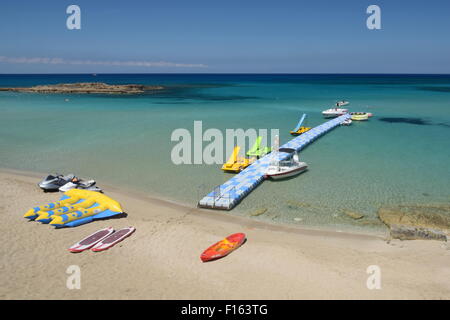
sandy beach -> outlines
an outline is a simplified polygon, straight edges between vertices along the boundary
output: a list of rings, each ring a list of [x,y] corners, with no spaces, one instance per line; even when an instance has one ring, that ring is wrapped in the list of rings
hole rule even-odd
[[[0,204],[1,252],[0,299],[450,299],[450,249],[448,243],[437,241],[386,241],[387,235],[363,235],[311,230],[265,224],[234,216],[227,213],[192,208],[105,186],[105,194],[119,201],[127,214],[126,218],[98,221],[74,228],[56,229],[21,217],[31,207],[58,200],[60,195],[56,193],[44,193],[35,185],[41,175],[1,170],[0,175]],[[112,249],[99,253],[89,251],[78,254],[69,253],[66,248],[91,233],[107,226],[118,228],[135,225],[137,232]],[[211,244],[234,232],[246,232],[248,242],[224,259],[203,264],[199,258],[200,253]],[[68,290],[66,269],[71,265],[78,265],[81,271],[81,290]],[[370,265],[378,265],[381,271],[381,289],[368,290],[366,283],[369,274],[365,271]]]

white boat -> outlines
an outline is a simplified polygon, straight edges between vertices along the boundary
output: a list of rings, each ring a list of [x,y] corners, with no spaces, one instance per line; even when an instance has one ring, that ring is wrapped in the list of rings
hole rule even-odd
[[[329,108],[331,109],[324,110],[322,113],[323,116],[327,118],[335,117],[343,115],[347,113],[348,113],[348,109],[340,108]]]
[[[303,172],[307,169],[308,165],[304,162],[300,162],[296,149],[286,148],[280,148],[277,152],[273,152],[273,159],[270,163],[265,173],[264,177],[276,180],[291,177],[299,174]],[[278,153],[288,153],[288,157],[284,160],[278,161]]]
[[[345,120],[340,124],[343,125],[348,126],[352,124],[352,120],[351,119],[347,119]]]
[[[96,180],[90,180],[86,181],[75,177],[73,179],[59,188],[59,191],[64,192],[65,192],[72,189],[81,189],[100,192],[103,190],[94,184],[96,184]]]
[[[336,107],[340,107],[344,106],[349,105],[349,102],[344,100],[336,102]]]

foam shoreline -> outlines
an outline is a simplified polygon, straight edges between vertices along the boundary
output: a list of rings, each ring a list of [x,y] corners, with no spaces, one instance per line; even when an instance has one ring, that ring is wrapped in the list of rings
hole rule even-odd
[[[272,223],[268,221],[262,221],[231,214],[226,211],[211,210],[203,208],[198,208],[185,203],[167,199],[136,190],[122,188],[102,182],[100,184],[107,195],[116,194],[126,198],[131,201],[135,200],[144,201],[151,205],[170,208],[184,212],[188,211],[191,214],[211,220],[219,222],[228,222],[247,227],[263,229],[275,231],[304,234],[313,235],[324,235],[332,237],[358,238],[381,239],[385,239],[389,233],[387,229],[385,233],[379,232],[370,232],[338,231],[332,230],[325,228],[294,225],[283,223]],[[0,168],[0,173],[21,176],[27,179],[32,178],[35,183],[41,180],[46,175],[43,173],[4,168]],[[58,193],[54,193],[56,200],[59,196]]]

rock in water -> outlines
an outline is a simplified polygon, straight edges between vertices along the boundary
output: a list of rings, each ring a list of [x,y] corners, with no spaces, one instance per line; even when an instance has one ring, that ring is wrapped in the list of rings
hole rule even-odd
[[[343,212],[345,214],[353,219],[357,220],[363,218],[364,216],[364,215],[357,212],[352,211],[344,209]]]
[[[450,232],[450,206],[446,205],[426,205],[420,206],[407,206],[383,207],[378,210],[378,216],[386,225],[390,227],[391,236],[394,238],[403,239],[429,239],[446,241],[447,237],[446,235]]]
[[[157,90],[162,90],[165,88],[161,86],[152,86],[136,84],[109,84],[98,82],[86,82],[84,83],[68,83],[49,85],[39,85],[31,87],[14,87],[0,88],[0,91],[28,92],[35,93],[54,93],[77,94],[140,94]]]
[[[433,240],[448,241],[445,233],[441,231],[432,229],[413,227],[408,226],[404,225],[390,225],[390,231],[392,238],[403,240],[411,240],[420,239]]]
[[[264,214],[267,210],[267,208],[260,208],[262,209],[258,209],[251,213],[251,216],[258,216]]]

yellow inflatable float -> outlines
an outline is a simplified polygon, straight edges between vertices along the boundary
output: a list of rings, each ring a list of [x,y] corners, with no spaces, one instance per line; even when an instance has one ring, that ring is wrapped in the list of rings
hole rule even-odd
[[[359,121],[363,121],[368,120],[369,116],[369,114],[364,112],[351,112],[351,120]]]
[[[64,193],[59,201],[36,207],[31,209],[25,213],[24,217],[30,220],[34,220],[43,223],[48,223],[56,228],[67,227],[73,227],[90,222],[96,219],[100,219],[109,217],[123,213],[123,210],[118,202],[98,192],[94,191],[76,189],[72,189]]]

